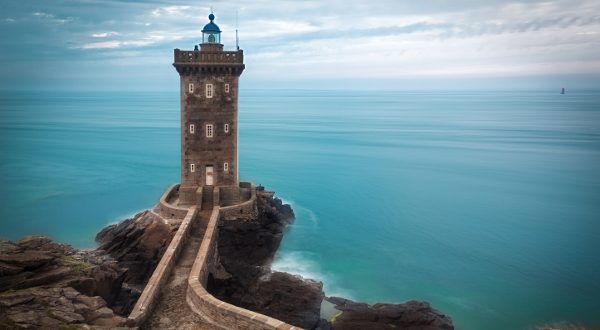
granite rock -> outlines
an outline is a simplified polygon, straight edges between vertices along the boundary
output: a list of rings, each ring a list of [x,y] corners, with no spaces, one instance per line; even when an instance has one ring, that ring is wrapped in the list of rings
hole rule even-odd
[[[452,321],[449,317],[432,308],[427,302],[419,301],[410,301],[399,304],[389,304],[379,303],[371,305],[337,297],[329,297],[325,299],[336,306],[335,307],[340,312],[329,325],[331,329],[357,330],[376,329],[394,329],[421,330],[454,329]]]

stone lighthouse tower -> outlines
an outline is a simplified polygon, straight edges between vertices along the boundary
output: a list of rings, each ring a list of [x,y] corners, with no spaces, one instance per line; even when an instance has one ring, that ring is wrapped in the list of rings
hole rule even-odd
[[[224,51],[221,42],[221,31],[214,21],[214,14],[209,14],[209,23],[205,25],[202,31],[202,43],[192,51],[174,50],[174,66],[180,76],[181,150],[181,171],[180,204],[193,204],[202,203],[209,195],[211,202],[215,186],[220,188],[221,200],[234,200],[239,197],[238,154],[238,80],[245,67],[242,50]]]

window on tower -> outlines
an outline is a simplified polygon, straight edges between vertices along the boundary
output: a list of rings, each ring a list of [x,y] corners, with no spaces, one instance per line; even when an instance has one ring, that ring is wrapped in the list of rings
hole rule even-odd
[[[225,172],[228,172],[229,170],[229,164],[226,162],[225,162],[223,167]]]
[[[212,98],[213,96],[213,85],[211,84],[206,84],[206,97],[208,98]]]
[[[224,131],[225,133],[229,133],[229,124],[224,124]]]
[[[211,124],[207,124],[206,127],[206,137],[211,138],[213,137],[213,125]]]
[[[195,126],[194,124],[190,124],[189,129],[190,134],[194,134],[195,132]]]
[[[190,164],[190,172],[195,172],[195,164]]]
[[[190,83],[188,87],[189,93],[193,93],[194,87],[193,83]]]
[[[225,93],[229,93],[230,88],[229,85],[230,84],[225,84],[225,88],[223,89],[225,89]]]

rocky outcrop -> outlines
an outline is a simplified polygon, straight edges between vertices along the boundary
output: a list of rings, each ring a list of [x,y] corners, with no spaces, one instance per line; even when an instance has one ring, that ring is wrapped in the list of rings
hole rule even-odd
[[[341,311],[329,322],[322,322],[321,327],[323,329],[365,330],[366,329],[391,329],[424,330],[454,329],[453,323],[449,317],[432,308],[428,303],[419,301],[410,301],[400,304],[387,304],[379,303],[372,305],[352,301],[347,299],[336,297],[330,297],[326,300],[335,305],[335,309]]]
[[[111,259],[92,251],[78,251],[67,245],[53,243],[50,239],[43,237],[28,237],[16,242],[0,241],[0,329],[25,328],[41,328],[52,329],[67,324],[83,323],[93,325],[112,327],[121,326],[125,320],[107,306],[118,303],[126,272]]]
[[[320,319],[320,309],[324,296],[322,283],[285,273],[271,271],[269,265],[281,241],[284,229],[294,217],[291,207],[284,204],[271,193],[259,190],[257,201],[259,215],[255,222],[242,219],[235,221],[223,221],[219,227],[218,254],[223,269],[214,276],[209,278],[208,291],[220,299],[243,308],[249,309],[306,329],[358,329],[362,330],[375,329],[419,329],[423,330],[444,329],[454,329],[451,319],[432,308],[425,302],[410,301],[402,304],[380,304],[370,305],[336,297],[326,298],[339,312],[332,321]]]
[[[0,241],[0,329],[31,328],[55,329],[76,327],[91,328],[116,328],[124,325],[124,316],[129,314],[142,289],[168,246],[179,225],[166,223],[162,218],[151,211],[145,211],[120,223],[106,227],[95,237],[101,245],[97,250],[89,251],[76,250],[68,245],[55,243],[45,237],[29,237],[16,242]],[[208,280],[207,290],[223,301],[276,318],[290,324],[309,329],[453,329],[452,320],[423,302],[410,301],[402,304],[381,304],[369,305],[335,297],[325,298],[322,283],[285,273],[271,271],[269,266],[282,240],[284,229],[294,218],[292,208],[259,187],[257,194],[258,218],[250,220],[245,218],[220,222],[217,247],[220,265]],[[332,320],[320,320],[320,309],[323,298],[332,303],[339,312]]]
[[[144,286],[171,240],[177,228],[166,223],[158,216],[150,211],[145,211],[118,224],[106,227],[96,236],[101,245],[97,250],[77,250],[66,244],[58,244],[45,237],[29,237],[16,242],[0,241],[0,329],[29,328],[53,329],[83,326],[114,328],[125,325],[125,317],[131,310]]]
[[[309,329],[315,327],[319,321],[320,305],[324,295],[321,283],[285,273],[271,271],[269,264],[280,244],[285,226],[293,219],[294,215],[291,207],[272,197],[272,193],[258,190],[257,201],[259,216],[254,222],[242,219],[222,222],[219,228],[218,250],[220,262],[225,271],[216,278],[209,277],[208,290],[218,298],[243,308],[279,319],[287,323]]]
[[[106,227],[97,234],[96,241],[102,245],[97,249],[111,256],[118,262],[120,266],[128,270],[125,281],[129,285],[133,287],[142,287],[148,280],[178,228],[178,226],[171,225],[165,222],[162,218],[151,211],[145,211],[137,214],[132,218],[128,219],[116,224]]]

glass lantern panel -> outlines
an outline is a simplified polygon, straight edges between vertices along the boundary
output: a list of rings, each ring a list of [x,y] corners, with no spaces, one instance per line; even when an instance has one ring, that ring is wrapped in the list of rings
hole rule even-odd
[[[220,33],[203,33],[203,43],[220,43]]]

